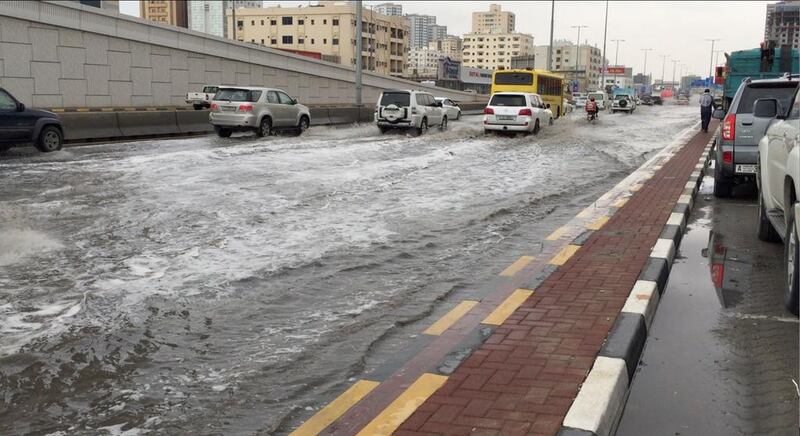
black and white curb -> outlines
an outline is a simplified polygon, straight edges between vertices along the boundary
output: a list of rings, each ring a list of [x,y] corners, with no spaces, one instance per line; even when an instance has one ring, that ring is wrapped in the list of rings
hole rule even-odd
[[[578,393],[565,418],[558,434],[562,436],[606,436],[614,433],[626,401],[628,391],[641,356],[648,333],[660,299],[666,287],[672,263],[689,219],[689,215],[702,180],[703,171],[707,164],[714,141],[713,137],[708,143],[651,252],[650,256],[632,289],[628,298]]]

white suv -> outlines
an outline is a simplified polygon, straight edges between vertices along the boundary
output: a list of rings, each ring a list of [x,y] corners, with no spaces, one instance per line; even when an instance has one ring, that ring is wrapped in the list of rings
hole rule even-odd
[[[619,94],[614,96],[611,108],[611,112],[615,113],[619,111],[626,111],[632,114],[636,107],[635,101],[632,96],[625,94]]]
[[[484,110],[483,124],[485,133],[492,131],[503,131],[522,132],[538,134],[543,125],[553,125],[553,115],[548,103],[546,105],[538,94],[514,92],[499,92],[492,95],[488,105]]]
[[[448,118],[441,102],[437,102],[431,93],[413,90],[386,90],[381,95],[376,106],[374,116],[376,124],[382,133],[392,129],[412,129],[419,135],[425,133],[430,126],[438,126],[442,131],[447,128]]]
[[[779,96],[757,99],[753,106],[753,116],[756,121],[774,119],[770,124],[764,137],[759,141],[756,172],[759,191],[759,216],[757,233],[760,240],[777,242],[781,240],[785,243],[784,258],[786,268],[784,298],[787,308],[794,313],[798,313],[800,275],[800,243],[798,243],[798,218],[797,213],[800,209],[798,198],[800,191],[800,97],[796,91],[794,100],[790,108],[784,110]]]

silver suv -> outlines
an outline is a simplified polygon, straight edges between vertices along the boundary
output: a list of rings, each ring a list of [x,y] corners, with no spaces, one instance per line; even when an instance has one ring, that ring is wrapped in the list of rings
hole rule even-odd
[[[261,137],[271,135],[274,131],[285,130],[296,131],[299,135],[310,126],[310,113],[309,108],[299,103],[285,92],[278,89],[255,87],[220,87],[213,99],[210,107],[211,111],[209,119],[219,137],[229,137],[233,131],[242,131],[251,130]]]
[[[448,118],[441,101],[437,101],[430,93],[412,90],[386,90],[381,95],[375,110],[374,120],[382,133],[392,129],[412,129],[419,135],[423,134],[431,126],[439,126],[442,131],[447,128]]]

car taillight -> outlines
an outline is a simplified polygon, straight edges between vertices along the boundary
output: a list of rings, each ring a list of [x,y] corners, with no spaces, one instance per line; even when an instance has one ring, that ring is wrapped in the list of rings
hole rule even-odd
[[[722,156],[723,163],[730,164],[734,163],[733,162],[733,152],[731,151],[723,151]]]
[[[219,110],[219,108],[218,104],[214,103],[213,102],[210,106],[210,108],[212,111]]]
[[[254,107],[252,106],[254,105],[240,105],[238,109],[241,112],[252,112]]]
[[[494,114],[494,112],[493,108],[487,107],[486,107],[483,112],[485,114]]]
[[[736,114],[730,114],[725,117],[723,124],[722,131],[722,139],[727,140],[735,140],[735,132]]]
[[[532,116],[532,112],[530,108],[524,108],[526,109],[521,109],[518,114],[518,115],[523,116]]]

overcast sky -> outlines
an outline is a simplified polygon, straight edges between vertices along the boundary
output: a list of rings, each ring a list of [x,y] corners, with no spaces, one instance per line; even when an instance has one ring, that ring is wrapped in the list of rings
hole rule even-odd
[[[663,61],[660,55],[668,55],[665,77],[669,80],[672,75],[672,60],[680,60],[677,68],[680,73],[680,64],[686,64],[685,73],[708,75],[711,56],[711,43],[705,39],[717,38],[715,50],[721,49],[727,51],[754,48],[763,40],[766,5],[769,1],[611,1],[609,5],[607,57],[614,64],[616,43],[611,43],[612,39],[624,39],[619,44],[619,64],[633,67],[636,74],[644,68],[644,48],[652,48],[647,57],[647,71],[657,78],[661,77]],[[516,13],[517,31],[532,34],[536,45],[547,45],[549,41],[551,1],[431,1],[393,1],[403,5],[404,12],[436,15],[438,24],[447,25],[449,34],[461,35],[470,31],[472,11],[487,10],[490,3],[500,3],[503,9]],[[605,1],[556,1],[554,35],[556,39],[576,40],[577,30],[570,27],[576,25],[588,25],[581,32],[581,43],[596,45],[602,49],[605,6]],[[139,16],[138,0],[121,0],[120,5],[121,12]],[[265,6],[281,5],[286,6],[307,5],[315,1],[264,1]],[[364,1],[364,5],[376,5],[384,1]],[[719,54],[720,64],[725,56]]]

